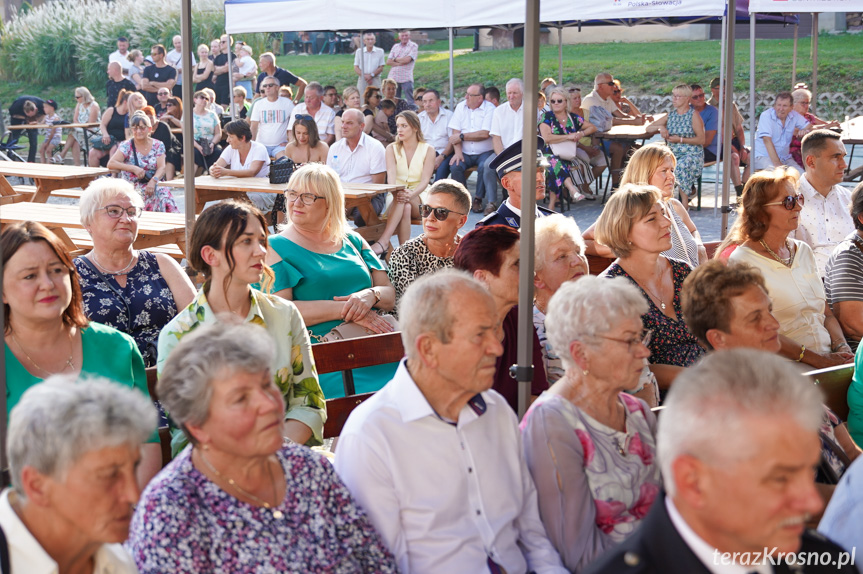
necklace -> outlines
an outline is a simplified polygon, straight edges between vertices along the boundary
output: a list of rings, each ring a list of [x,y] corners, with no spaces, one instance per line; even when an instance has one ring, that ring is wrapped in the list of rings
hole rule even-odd
[[[111,276],[115,276],[126,275],[128,271],[133,265],[136,259],[136,255],[133,250],[129,263],[123,268],[119,271],[114,272],[109,270],[103,265],[99,262],[94,249],[91,254],[93,260],[100,269],[106,274]]]
[[[11,334],[12,339],[28,360],[33,366],[50,376],[51,375],[61,373],[66,371],[67,367],[73,371],[75,370],[75,366],[73,362],[74,352],[74,345],[70,335],[70,354],[61,370],[57,373],[53,373],[42,367],[32,359],[17,339],[13,330]]]
[[[225,481],[243,495],[253,500],[258,503],[266,509],[271,511],[271,505],[267,502],[242,488],[232,479],[225,476],[216,469],[207,459],[204,455],[203,450],[199,450],[199,454],[202,460],[210,470],[221,479]],[[277,492],[271,468],[268,462],[268,473],[273,488],[274,496]],[[277,519],[281,519],[285,516],[279,509],[272,509],[272,516]]]
[[[629,435],[626,436],[622,443],[618,437],[613,438],[613,442],[617,451],[618,451],[621,456],[627,456],[627,450],[629,439]]]
[[[666,309],[666,305],[663,298],[659,296],[654,292],[650,289],[647,288],[646,284],[648,283],[644,282],[643,289],[651,296],[655,299],[659,301],[660,310],[665,311]],[[660,283],[665,274],[665,270],[664,269],[660,277]],[[641,283],[638,284],[641,285]]]
[[[790,246],[789,246],[786,237],[785,245],[791,255],[787,258],[782,258],[771,249],[766,243],[763,239],[759,240],[762,247],[776,260],[781,263],[785,266],[790,268],[792,266],[794,255]]]

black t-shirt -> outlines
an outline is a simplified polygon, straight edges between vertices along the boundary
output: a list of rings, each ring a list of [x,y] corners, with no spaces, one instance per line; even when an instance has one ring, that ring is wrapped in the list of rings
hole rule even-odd
[[[293,74],[289,71],[282,68],[277,67],[273,76],[279,80],[281,86],[288,85],[296,85],[299,80],[297,76]],[[268,76],[264,71],[258,75],[257,82],[256,91],[260,92],[260,85],[263,79]]]
[[[161,118],[167,111],[167,106],[164,106],[164,107],[157,103],[157,104],[153,106],[156,113],[156,118]]]
[[[142,76],[150,82],[165,82],[176,78],[176,69],[167,64],[161,68],[154,65],[144,68]],[[143,92],[147,100],[148,104],[155,107],[158,103],[157,92]]]
[[[25,116],[23,108],[25,101],[31,101],[37,106],[37,116],[44,115],[44,107],[43,109],[44,100],[35,96],[22,96],[18,98],[10,105],[9,110],[10,116]]]
[[[228,73],[224,73],[215,76],[215,83],[217,90],[223,86],[226,90],[229,86],[229,80]],[[228,54],[220,54],[213,59],[214,67],[225,66],[228,62]],[[235,54],[231,53],[231,62],[236,58]]]
[[[137,91],[135,84],[127,78],[123,78],[120,82],[116,82],[110,79],[106,83],[106,95],[107,97],[106,106],[111,107],[115,106],[117,101],[118,96],[121,90],[133,91]]]

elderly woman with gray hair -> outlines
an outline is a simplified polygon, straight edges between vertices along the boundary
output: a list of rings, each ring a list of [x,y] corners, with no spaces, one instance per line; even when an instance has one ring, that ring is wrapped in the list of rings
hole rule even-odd
[[[2,571],[19,573],[50,572],[111,572],[115,574],[134,574],[137,570],[131,558],[120,544],[127,538],[134,505],[140,492],[136,475],[141,445],[156,428],[157,414],[151,402],[140,393],[104,379],[79,380],[74,375],[53,376],[26,392],[11,413],[7,441],[12,488],[0,494],[0,525],[5,536],[3,545],[8,553],[8,566]]]
[[[528,466],[537,488],[541,518],[551,541],[560,554],[565,566],[572,571],[581,571],[604,551],[622,541],[636,529],[659,493],[660,475],[655,458],[656,418],[645,403],[626,393],[638,387],[652,332],[643,328],[641,317],[647,310],[647,304],[640,292],[626,280],[586,277],[574,282],[564,283],[551,299],[546,323],[549,340],[560,355],[566,373],[534,402],[522,422],[523,443]]]
[[[112,327],[133,336],[147,367],[155,366],[157,357],[157,342],[160,331],[175,315],[192,301],[195,291],[188,276],[174,259],[167,255],[134,249],[139,221],[144,201],[129,182],[113,178],[104,178],[92,182],[82,194],[79,207],[81,223],[93,239],[93,249],[86,255],[77,257],[74,261],[81,286],[85,314],[92,320]]]
[[[187,571],[248,573],[257,572],[396,572],[395,562],[380,537],[325,458],[285,439],[285,404],[270,369],[275,357],[275,343],[266,331],[253,325],[222,322],[202,327],[182,339],[164,365],[157,387],[160,398],[193,446],[184,450],[146,489],[133,519],[128,545],[141,574]]]

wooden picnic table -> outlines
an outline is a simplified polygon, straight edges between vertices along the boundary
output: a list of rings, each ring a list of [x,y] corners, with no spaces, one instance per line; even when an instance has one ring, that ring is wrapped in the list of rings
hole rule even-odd
[[[657,114],[652,114],[654,119],[651,121],[647,121],[642,125],[615,125],[609,131],[603,132],[597,132],[593,135],[600,139],[621,140],[644,140],[649,138],[656,134],[657,130],[648,131],[647,127],[653,122],[667,116],[665,112]]]
[[[854,181],[859,178],[863,178],[863,165],[852,170],[851,165],[854,156],[854,152],[857,145],[863,145],[863,116],[858,116],[840,124],[842,131],[842,135],[841,139],[844,144],[851,146],[850,154],[848,160],[848,167],[843,181],[849,182]]]
[[[65,228],[83,228],[80,219],[79,206],[49,204],[36,204],[28,202],[20,202],[3,206],[0,210],[0,225],[11,224],[26,221],[37,221],[49,228],[58,236],[71,253],[78,254],[83,249],[73,241],[65,231]],[[185,254],[185,216],[181,214],[144,211],[138,221],[138,236],[134,244],[135,249],[144,249],[155,246],[170,244],[177,244]]]
[[[239,178],[228,176],[220,178],[209,176],[200,176],[195,179],[195,213],[200,213],[207,202],[230,198],[249,200],[245,192],[261,192],[277,194],[284,192],[287,184],[270,184],[268,178]],[[403,190],[404,186],[392,184],[354,183],[341,182],[345,197],[345,205],[348,211],[357,206],[366,226],[356,230],[367,239],[375,240],[383,231],[383,224],[371,204],[371,198],[382,193],[397,192]],[[164,185],[177,188],[184,188],[185,181],[181,178],[164,182]]]
[[[72,187],[79,187],[84,188],[93,180],[100,176],[110,174],[109,170],[101,167],[97,168],[35,163],[7,161],[0,161],[0,197],[7,198],[18,195],[8,181],[5,176],[14,176],[33,179],[36,187],[36,192],[29,201],[36,203],[45,203],[53,190]],[[0,203],[20,201],[15,199],[7,200]]]
[[[51,125],[47,124],[22,124],[11,126],[13,125],[6,126],[7,129],[12,130],[39,129],[49,129],[55,127],[66,129],[78,128],[87,129],[98,128],[101,124],[98,122],[89,122],[85,123],[71,123],[55,124]]]

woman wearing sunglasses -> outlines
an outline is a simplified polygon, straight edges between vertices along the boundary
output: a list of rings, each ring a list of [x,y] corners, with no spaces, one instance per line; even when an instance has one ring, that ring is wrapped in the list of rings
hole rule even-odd
[[[737,245],[728,260],[747,263],[759,269],[764,276],[773,305],[773,314],[780,324],[781,353],[788,358],[819,368],[848,363],[854,359],[839,324],[826,302],[826,295],[811,248],[804,242],[789,237],[790,233],[796,230],[804,199],[797,191],[798,176],[794,170],[780,167],[770,171],[757,172],[749,179],[740,199],[739,216],[728,236],[717,251],[722,254],[724,246]]]
[[[428,190],[426,201],[418,207],[422,218],[423,233],[417,237],[407,241],[395,250],[390,257],[388,275],[395,289],[396,304],[410,285],[421,276],[445,268],[453,267],[453,256],[461,238],[457,232],[465,225],[471,202],[471,195],[461,183],[451,179],[437,180]]]
[[[354,323],[372,334],[392,332],[394,327],[381,315],[394,309],[395,293],[383,265],[362,237],[348,228],[345,216],[344,194],[337,173],[325,164],[313,163],[301,167],[292,174],[285,193],[288,222],[279,234],[270,237],[266,262],[274,272],[273,293],[295,303],[311,333],[313,341],[319,341],[341,323]],[[376,391],[392,378],[397,365],[393,364],[354,370],[356,393]],[[320,375],[321,386],[327,398],[345,396],[340,372]]]

